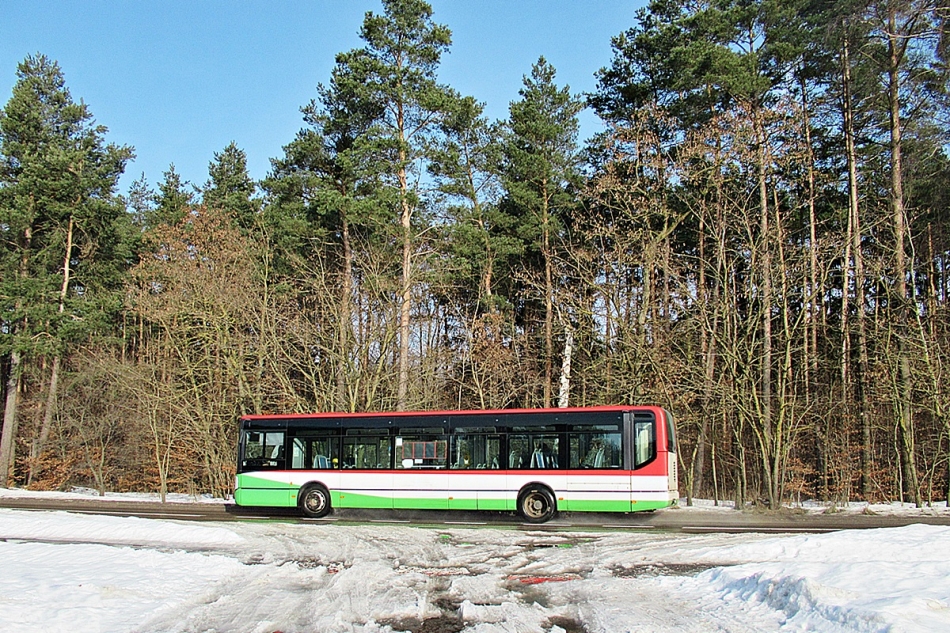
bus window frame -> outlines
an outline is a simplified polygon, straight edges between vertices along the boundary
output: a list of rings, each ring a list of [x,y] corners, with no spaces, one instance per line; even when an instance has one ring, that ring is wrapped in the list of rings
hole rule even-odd
[[[443,471],[451,469],[449,452],[451,433],[448,423],[434,420],[430,425],[402,426],[394,430],[391,437],[390,444],[393,455],[392,466],[395,471],[412,470],[436,470]],[[422,456],[416,457],[416,448],[423,450]],[[408,458],[406,451],[408,446],[412,446]],[[426,457],[431,448],[434,457]]]
[[[473,470],[492,471],[501,470],[502,452],[501,454],[504,433],[499,432],[493,425],[484,427],[458,427],[451,430],[449,448],[449,470],[460,471],[469,471]],[[497,450],[493,455],[490,448],[493,441]],[[475,459],[476,455],[486,457],[484,462]],[[465,454],[463,459],[463,449],[460,444],[464,445]]]
[[[375,470],[384,471],[393,469],[394,439],[389,430],[372,429],[368,432],[351,433],[347,431],[354,431],[358,429],[346,429],[347,433],[341,436],[339,461],[341,470]],[[373,452],[376,457],[376,465],[361,463],[347,463],[351,456],[346,449],[351,446],[373,447]],[[352,458],[356,459],[359,452],[354,448]],[[366,431],[366,428],[358,430]]]
[[[592,423],[568,425],[566,430],[567,446],[567,457],[566,468],[570,470],[621,470],[624,465],[624,429],[622,423],[612,423],[596,422]],[[598,441],[602,442],[603,447],[602,452],[607,462],[599,466],[588,465],[586,462],[593,444]],[[572,460],[575,439],[578,447],[577,464]],[[616,464],[612,464],[614,455],[618,458]]]
[[[285,470],[287,458],[288,435],[286,428],[276,427],[275,428],[251,429],[242,431],[241,442],[240,467],[241,472],[261,470]],[[262,437],[260,444],[262,453],[260,457],[248,458],[247,453],[250,434],[256,434]],[[280,443],[269,444],[267,438],[272,435],[281,435]],[[269,457],[265,455],[268,448],[278,451],[277,455]]]

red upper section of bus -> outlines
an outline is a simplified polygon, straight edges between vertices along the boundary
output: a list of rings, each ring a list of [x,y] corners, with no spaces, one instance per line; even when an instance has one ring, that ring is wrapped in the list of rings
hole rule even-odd
[[[330,412],[299,414],[280,414],[246,415],[241,417],[242,420],[310,419],[315,418],[366,417],[442,416],[463,415],[496,415],[556,413],[581,413],[595,411],[619,412],[640,410],[653,412],[658,416],[658,420],[664,420],[663,408],[656,406],[620,405],[610,405],[606,406],[561,408],[516,409],[470,410],[418,411],[380,412]]]

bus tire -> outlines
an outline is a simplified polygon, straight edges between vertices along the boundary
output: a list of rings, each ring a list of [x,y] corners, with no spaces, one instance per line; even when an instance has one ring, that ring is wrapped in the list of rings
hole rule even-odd
[[[527,523],[544,523],[551,519],[557,511],[554,495],[546,486],[538,485],[531,485],[526,487],[519,493],[517,506],[518,512]]]
[[[331,511],[331,498],[327,489],[322,484],[309,484],[302,489],[298,498],[298,505],[303,515],[309,518],[320,518],[325,516]]]

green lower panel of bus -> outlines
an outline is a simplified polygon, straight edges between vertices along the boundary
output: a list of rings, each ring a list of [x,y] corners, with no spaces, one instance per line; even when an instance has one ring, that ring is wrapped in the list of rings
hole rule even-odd
[[[293,507],[297,505],[297,498],[300,486],[287,483],[276,480],[268,479],[242,474],[238,476],[238,485],[234,493],[235,503],[240,506],[269,507]]]
[[[559,503],[559,509],[572,512],[634,512],[654,510],[669,507],[672,502],[664,501],[637,501],[613,500],[576,500]]]
[[[297,505],[297,500],[299,487],[296,487],[279,489],[251,488],[239,488],[235,490],[234,495],[235,503],[240,506],[271,507],[293,507]]]
[[[383,497],[349,491],[331,491],[331,503],[333,507],[346,508],[384,508],[426,510],[510,510],[514,509],[513,502],[508,502],[504,499],[459,499],[446,497],[438,498],[405,497],[401,496]]]
[[[558,508],[565,511],[590,512],[628,512],[630,509],[630,502],[623,500],[593,500],[569,501],[558,501]]]
[[[346,491],[340,491],[334,490],[330,492],[331,496],[331,506],[341,508],[359,508],[382,509],[393,509],[393,502],[392,498]]]
[[[513,499],[509,500],[503,499],[490,499],[480,498],[477,503],[478,505],[477,509],[491,511],[514,511],[516,508],[516,501]]]

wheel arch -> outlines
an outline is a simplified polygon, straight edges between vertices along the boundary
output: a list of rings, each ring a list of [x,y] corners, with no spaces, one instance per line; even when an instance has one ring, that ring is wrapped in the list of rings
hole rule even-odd
[[[532,481],[522,485],[517,494],[517,499],[521,499],[527,491],[533,488],[540,488],[545,490],[549,494],[554,503],[555,509],[557,509],[557,497],[552,485],[543,481]]]

